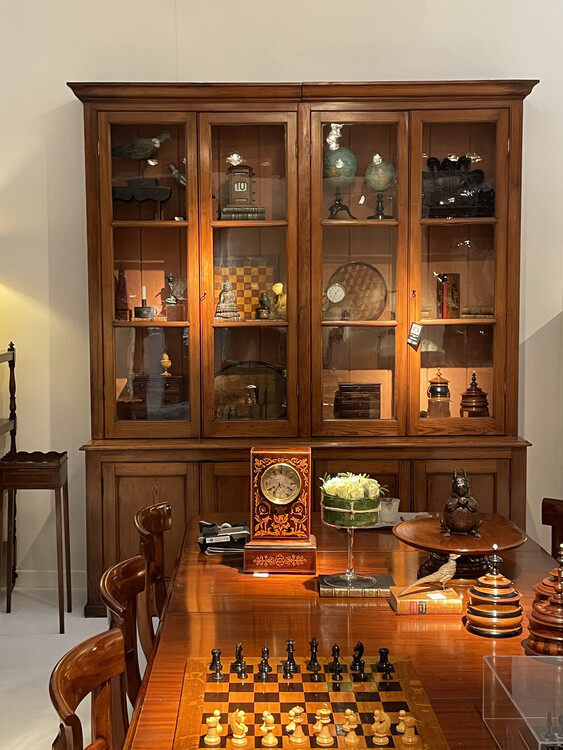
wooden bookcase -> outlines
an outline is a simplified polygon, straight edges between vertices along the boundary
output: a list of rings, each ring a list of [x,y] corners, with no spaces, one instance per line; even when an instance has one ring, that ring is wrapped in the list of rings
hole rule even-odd
[[[98,580],[105,567],[136,550],[131,514],[151,501],[168,500],[175,504],[174,535],[179,542],[185,519],[197,512],[239,510],[249,507],[249,458],[251,446],[311,445],[315,476],[338,471],[366,471],[388,485],[405,510],[440,510],[449,495],[452,469],[465,468],[482,511],[502,513],[525,528],[526,441],[517,436],[520,187],[523,101],[537,81],[495,81],[251,84],[129,83],[69,83],[74,93],[84,103],[91,325],[92,438],[86,445],[89,615],[99,612]]]

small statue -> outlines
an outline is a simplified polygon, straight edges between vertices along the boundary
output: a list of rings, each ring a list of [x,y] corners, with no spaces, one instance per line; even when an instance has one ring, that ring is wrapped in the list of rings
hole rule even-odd
[[[229,319],[240,319],[240,313],[238,309],[236,295],[232,288],[231,282],[227,280],[223,282],[222,290],[220,293],[215,313],[215,317]]]
[[[452,477],[452,495],[446,503],[444,509],[444,516],[440,522],[445,530],[444,536],[449,537],[452,533],[471,534],[479,539],[480,535],[477,531],[482,522],[478,517],[478,507],[477,502],[470,493],[469,482],[466,472],[463,470],[459,473],[455,470]]]
[[[272,310],[272,318],[276,320],[287,320],[287,296],[284,291],[284,287],[281,282],[277,282],[272,287],[275,295],[275,298]]]
[[[259,320],[264,320],[270,319],[271,313],[271,304],[270,299],[267,292],[261,292],[259,299],[259,305],[256,309],[256,318]]]
[[[170,373],[168,371],[172,364],[168,354],[164,352],[160,361],[160,363],[163,369],[163,372],[161,372],[161,376],[170,376]]]

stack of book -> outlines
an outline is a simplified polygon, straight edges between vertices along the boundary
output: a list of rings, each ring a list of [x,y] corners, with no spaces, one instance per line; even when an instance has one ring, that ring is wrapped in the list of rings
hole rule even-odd
[[[389,602],[394,612],[399,615],[453,614],[462,612],[462,596],[453,589],[449,588],[444,590],[436,589],[430,589],[426,586],[414,589],[402,596],[398,596],[404,587],[391,586]]]
[[[381,383],[338,383],[338,389],[335,393],[334,404],[334,414],[335,418],[346,419],[380,419],[380,395]]]
[[[226,205],[221,212],[221,220],[241,221],[256,220],[265,220],[266,216],[266,211],[265,207],[259,206],[236,206]]]

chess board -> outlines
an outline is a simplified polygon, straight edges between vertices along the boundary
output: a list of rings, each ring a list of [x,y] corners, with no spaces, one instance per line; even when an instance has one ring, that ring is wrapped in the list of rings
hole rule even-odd
[[[271,285],[281,280],[278,277],[278,256],[234,256],[220,259],[220,265],[214,265],[214,300],[217,301],[220,292],[224,281],[229,280],[237,297],[237,306],[242,317],[246,319],[255,319],[255,311],[259,304],[259,296],[261,292],[267,292],[272,303],[274,298]]]
[[[206,720],[216,709],[221,711],[222,732],[219,748],[233,748],[228,721],[228,715],[238,708],[245,711],[248,730],[246,749],[261,748],[262,734],[259,730],[265,709],[274,715],[277,746],[283,750],[295,749],[285,728],[289,721],[288,711],[297,706],[304,707],[302,728],[309,741],[304,747],[318,748],[312,728],[316,721],[315,712],[326,704],[332,712],[330,731],[334,736],[333,748],[347,748],[343,726],[346,708],[350,708],[358,714],[361,722],[356,729],[360,748],[380,747],[422,750],[448,750],[448,745],[410,659],[392,660],[394,668],[389,681],[377,669],[377,658],[365,659],[367,680],[362,683],[341,657],[343,672],[341,682],[334,682],[329,668],[330,660],[319,657],[321,668],[318,682],[312,681],[312,674],[306,670],[307,659],[296,657],[298,669],[291,680],[283,678],[283,658],[270,657],[272,671],[265,682],[258,675],[259,658],[246,658],[248,679],[243,680],[233,671],[229,671],[231,659],[223,654],[224,675],[220,681],[215,680],[209,669],[210,660],[188,660],[183,685],[176,739],[182,738],[180,743],[173,746],[193,750],[207,747],[202,739],[207,731]],[[373,711],[382,708],[389,716],[392,723],[387,745],[374,745],[373,740]],[[402,735],[395,730],[401,708],[416,718],[417,744],[407,745],[402,742]]]

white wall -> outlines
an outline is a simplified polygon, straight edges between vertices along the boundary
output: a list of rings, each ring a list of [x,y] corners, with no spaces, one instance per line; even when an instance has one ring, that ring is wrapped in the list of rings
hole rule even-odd
[[[13,339],[17,346],[19,449],[69,451],[73,566],[77,572],[85,569],[84,459],[78,448],[89,438],[89,378],[82,106],[65,85],[66,81],[304,81],[513,78],[538,78],[542,80],[525,103],[522,251],[520,434],[529,439],[528,526],[530,535],[548,546],[548,530],[541,526],[540,501],[544,495],[563,497],[563,476],[560,468],[561,432],[562,263],[563,213],[561,199],[563,96],[563,53],[560,38],[563,4],[558,0],[531,3],[527,0],[379,0],[303,0],[197,3],[178,0],[99,0],[87,3],[70,0],[22,0],[3,4],[0,55],[0,143],[0,349]],[[53,511],[47,493],[22,495],[18,506],[20,583],[52,580],[55,563]],[[0,412],[7,412],[6,377],[0,373]]]

